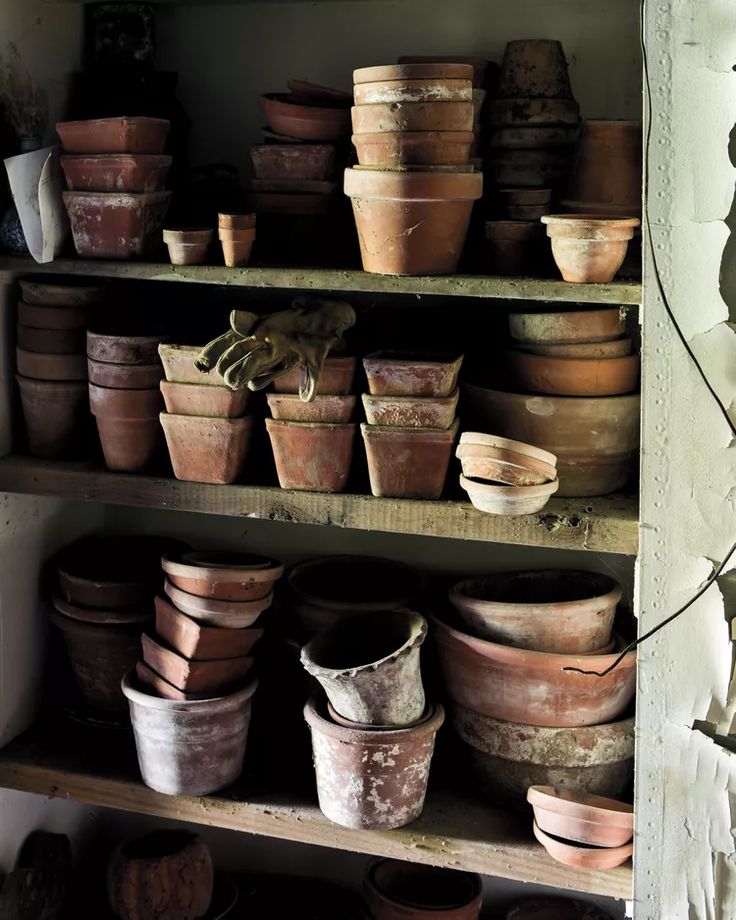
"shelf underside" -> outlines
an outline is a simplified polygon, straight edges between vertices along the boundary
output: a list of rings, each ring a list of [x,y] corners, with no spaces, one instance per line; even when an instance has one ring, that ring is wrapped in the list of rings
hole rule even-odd
[[[344,828],[330,822],[307,796],[294,796],[254,794],[237,785],[226,792],[203,798],[165,796],[149,789],[136,776],[120,767],[92,770],[73,744],[54,745],[38,729],[15,741],[0,754],[0,787],[71,800],[76,802],[315,845],[476,872],[516,880],[618,898],[631,898],[632,874],[630,864],[614,870],[585,870],[568,868],[552,860],[533,839],[528,820],[456,793],[430,792],[422,817],[405,829],[393,831],[369,831]]]
[[[13,454],[0,460],[0,491],[157,509],[188,511],[303,524],[319,524],[359,530],[444,537],[458,539],[632,555],[638,553],[638,515],[635,497],[616,495],[596,498],[552,499],[540,513],[518,517],[498,516],[482,513],[463,502],[376,498],[371,496],[287,491],[272,486],[214,485],[184,482],[168,478],[112,473],[86,463],[50,462]]]

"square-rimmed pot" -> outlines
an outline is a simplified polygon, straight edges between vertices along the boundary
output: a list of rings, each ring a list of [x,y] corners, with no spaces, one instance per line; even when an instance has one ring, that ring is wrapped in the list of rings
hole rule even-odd
[[[280,421],[310,422],[340,424],[346,424],[350,422],[353,416],[357,399],[352,395],[341,396],[337,395],[325,396],[316,396],[309,402],[305,402],[296,394],[269,393],[267,397],[267,402],[273,418]]]
[[[181,655],[191,661],[236,658],[248,656],[263,634],[263,629],[257,627],[237,629],[203,625],[187,615],[161,596],[155,598],[156,616],[156,630],[159,636]]]
[[[290,422],[266,419],[266,426],[270,438],[280,485],[282,489],[290,489],[333,493],[345,491],[351,466],[356,426],[352,424],[329,424]]]
[[[163,365],[166,380],[171,382],[215,386],[224,386],[223,380],[216,371],[202,372],[197,369],[195,362],[202,350],[202,347],[176,344],[161,344],[158,348],[158,354]]]
[[[453,446],[460,423],[456,421],[448,430],[380,427],[362,424],[361,428],[367,456],[371,488],[373,496],[384,497],[438,499],[443,490]]]
[[[99,154],[89,155],[62,156],[60,160],[69,191],[117,192],[150,193],[163,191],[172,161],[171,156],[163,156],[140,154]]]
[[[415,428],[448,429],[453,424],[460,391],[456,389],[449,397],[443,398],[437,397],[390,396],[378,397],[363,393],[362,400],[367,422],[371,426]]]
[[[241,475],[246,461],[252,432],[252,417],[232,418],[215,418],[200,416],[161,413],[160,418],[166,439],[175,476],[179,480],[219,484],[234,483]]]
[[[75,248],[79,256],[87,258],[126,260],[145,255],[153,250],[161,239],[160,235],[171,198],[171,192],[143,194],[103,192],[64,192],[63,197],[70,221]]]
[[[167,412],[174,415],[199,416],[218,418],[235,418],[242,417],[246,410],[250,399],[250,391],[246,389],[234,391],[225,386],[217,386],[180,383],[161,380],[160,386]]]
[[[442,398],[448,398],[457,387],[459,373],[463,359],[462,355],[441,355],[434,353],[416,353],[386,350],[371,353],[362,360],[367,379],[369,391],[372,396],[415,396]]]
[[[244,679],[252,667],[253,657],[243,656],[235,658],[192,661],[184,657],[150,635],[143,633],[141,637],[144,662],[172,685],[185,692],[198,693],[210,693],[214,696]]]

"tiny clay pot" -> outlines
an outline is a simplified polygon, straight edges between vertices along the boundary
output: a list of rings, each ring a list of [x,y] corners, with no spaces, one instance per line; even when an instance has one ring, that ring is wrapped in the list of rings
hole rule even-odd
[[[188,265],[203,264],[206,259],[208,250],[213,238],[213,231],[209,229],[201,229],[179,230],[163,229],[163,239],[167,246],[170,260],[173,265]]]
[[[256,235],[255,229],[229,229],[220,227],[218,231],[218,237],[221,243],[225,263],[227,267],[244,267],[248,265]]]
[[[629,243],[641,221],[635,217],[611,217],[603,215],[568,214],[564,215],[545,215],[541,221],[547,225],[547,233],[552,242],[552,254],[564,280],[573,283],[610,283],[623,263]]]

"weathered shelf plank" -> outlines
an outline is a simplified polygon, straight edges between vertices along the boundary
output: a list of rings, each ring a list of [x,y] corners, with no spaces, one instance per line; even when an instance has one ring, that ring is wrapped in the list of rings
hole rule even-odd
[[[478,872],[499,877],[623,899],[631,897],[632,875],[630,865],[613,870],[584,870],[568,868],[552,860],[533,838],[528,821],[461,794],[430,792],[422,817],[408,827],[394,831],[371,831],[342,828],[324,817],[315,803],[297,796],[253,794],[239,788],[203,798],[162,795],[151,790],[116,766],[115,771],[91,770],[71,745],[54,746],[45,741],[40,732],[31,732],[0,752],[0,787],[103,807],[349,851]]]
[[[638,515],[635,497],[617,495],[597,498],[552,499],[541,513],[519,517],[494,516],[477,511],[465,502],[383,499],[366,495],[299,492],[269,486],[217,485],[183,482],[174,479],[113,473],[82,463],[44,461],[14,454],[0,460],[0,491],[56,497],[140,507],[188,511],[295,523],[328,525],[352,529],[546,547],[634,555],[638,552]]]
[[[312,290],[354,293],[428,295],[591,304],[641,304],[641,284],[620,281],[605,285],[597,284],[584,285],[567,283],[560,280],[457,275],[430,277],[402,277],[371,274],[356,270],[309,268],[253,267],[232,269],[221,266],[173,266],[169,264],[61,259],[41,265],[29,258],[0,257],[0,272],[19,274],[53,274],[133,280],[187,282],[255,288]]]

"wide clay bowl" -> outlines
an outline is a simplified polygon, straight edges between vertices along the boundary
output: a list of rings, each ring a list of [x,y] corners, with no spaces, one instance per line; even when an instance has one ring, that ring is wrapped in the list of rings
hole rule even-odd
[[[634,831],[634,808],[629,804],[605,797],[553,786],[530,786],[526,797],[534,810],[535,821],[541,830],[558,838],[594,846],[611,847],[622,847],[632,839]]]
[[[170,582],[179,589],[196,596],[225,601],[253,601],[261,599],[270,594],[275,583],[283,573],[283,565],[266,557],[236,553],[190,553],[187,558],[166,556],[162,558],[162,567]]]
[[[164,585],[164,590],[175,607],[193,619],[211,626],[240,629],[253,626],[258,618],[272,603],[273,595],[269,594],[262,599],[247,601],[225,601],[190,594],[178,588],[167,580]]]
[[[575,310],[560,312],[528,313],[509,313],[509,328],[511,336],[517,343],[530,344],[572,344],[606,342],[614,340],[622,336],[625,330],[625,311],[618,307],[593,310]]]
[[[589,869],[612,869],[624,864],[633,855],[633,842],[617,847],[593,847],[572,844],[557,838],[542,831],[535,822],[533,826],[534,834],[537,839],[544,847],[552,858],[570,867]]]
[[[508,352],[509,370],[514,381],[522,390],[564,396],[610,396],[621,395],[635,391],[639,383],[640,357],[634,354],[615,357],[569,357],[535,354],[520,350],[513,349]]]
[[[430,917],[436,917],[440,920],[472,920],[479,916],[482,900],[482,886],[480,876],[470,872],[451,870],[390,859],[379,859],[370,864],[363,881],[363,893],[372,917],[394,920],[414,918],[425,920]]]

